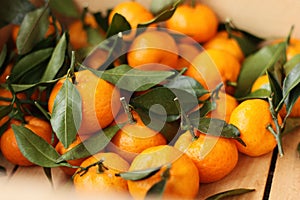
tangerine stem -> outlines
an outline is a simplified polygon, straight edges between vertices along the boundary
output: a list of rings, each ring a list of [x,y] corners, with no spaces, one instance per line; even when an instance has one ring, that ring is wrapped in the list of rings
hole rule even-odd
[[[51,118],[51,117],[49,113],[45,111],[45,109],[36,101],[34,101],[35,106],[36,106],[45,117],[49,122]]]
[[[281,136],[276,133],[270,124],[268,124],[266,128],[272,133],[276,140],[278,148],[278,153],[280,157],[283,157],[284,154],[282,146],[282,141]]]
[[[13,96],[12,100],[10,104],[13,105],[14,105],[14,102],[17,108],[17,112],[21,117],[22,124],[23,123],[25,123],[24,114],[22,110],[22,108],[21,103],[17,97],[15,92],[12,86],[11,85],[10,80],[8,75],[6,79],[6,80],[8,84],[8,88],[12,94],[12,98]]]
[[[279,156],[282,157],[284,153],[283,154],[283,149],[282,145],[281,136],[282,131],[281,126],[280,126],[278,121],[277,114],[274,109],[273,103],[271,98],[268,98],[268,100],[270,107],[270,112],[274,123],[276,128],[276,131],[273,129],[271,125],[268,125],[267,128],[274,136],[277,142],[278,148]]]
[[[128,118],[128,122],[131,124],[135,123],[135,121],[131,112],[130,113],[130,108],[127,102],[126,101],[125,97],[121,97],[120,100],[123,108]]]
[[[193,126],[190,121],[187,115],[182,109],[179,102],[178,97],[175,97],[174,100],[176,106],[178,110],[181,117],[181,119],[180,126],[182,130],[188,130],[192,136],[194,138],[192,139],[196,139],[199,138],[195,135]],[[186,126],[184,125],[184,121],[186,122]]]
[[[191,7],[194,8],[195,8],[196,4],[196,0],[191,0]]]

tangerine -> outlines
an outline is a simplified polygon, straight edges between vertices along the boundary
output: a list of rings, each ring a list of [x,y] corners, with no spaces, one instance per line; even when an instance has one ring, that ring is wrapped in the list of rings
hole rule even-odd
[[[177,7],[176,11],[170,19],[166,21],[166,28],[177,31],[189,36],[195,40],[200,43],[205,42],[214,37],[217,32],[218,24],[218,19],[214,11],[209,7],[203,4],[197,3],[194,7],[186,4],[183,4]]]

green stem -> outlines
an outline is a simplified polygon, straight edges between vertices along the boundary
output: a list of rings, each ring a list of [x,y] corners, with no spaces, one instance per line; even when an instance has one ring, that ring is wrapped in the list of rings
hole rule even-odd
[[[194,128],[189,119],[187,115],[182,109],[179,102],[178,98],[177,96],[174,100],[176,106],[181,116],[181,119],[180,126],[182,130],[188,130],[192,136],[194,140],[198,138],[195,134],[194,132]],[[184,121],[187,124],[185,125],[184,126]]]
[[[194,8],[196,7],[196,0],[191,0],[191,7]]]
[[[125,97],[121,97],[120,100],[123,108],[128,118],[129,125],[130,124],[134,124],[136,122],[135,119],[134,119],[132,114],[130,110],[131,110],[128,104],[125,99]]]
[[[276,133],[270,124],[266,127],[267,129],[267,130],[271,132],[275,138],[277,143],[279,156],[282,157],[284,154],[282,146],[282,141],[281,136]]]
[[[51,118],[51,117],[48,112],[46,112],[44,108],[36,101],[34,101],[35,106],[36,106],[45,117],[49,122]]]
[[[21,116],[20,118],[22,119],[19,119],[23,122],[21,123],[25,123],[24,115],[23,110],[21,104],[21,103],[17,97],[15,92],[11,85],[10,80],[9,82],[9,78],[7,78],[7,82],[8,88],[12,94],[13,98],[12,97],[11,105],[14,105],[15,103],[18,112],[17,113]]]
[[[237,82],[227,81],[226,84],[228,86],[237,87]]]
[[[268,125],[267,128],[274,136],[277,142],[278,148],[279,156],[282,157],[284,153],[283,154],[283,149],[282,145],[281,136],[282,130],[277,117],[277,112],[275,112],[271,97],[270,99],[269,97],[268,100],[269,103],[271,116],[276,128],[276,131],[273,129],[271,125]]]

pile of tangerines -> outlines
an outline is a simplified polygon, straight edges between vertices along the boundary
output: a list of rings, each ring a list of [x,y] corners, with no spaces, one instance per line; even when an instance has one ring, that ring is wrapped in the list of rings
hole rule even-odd
[[[1,153],[12,164],[23,166],[39,165],[43,167],[59,167],[72,178],[76,191],[89,194],[122,193],[137,199],[143,199],[149,195],[161,195],[165,198],[196,199],[201,183],[210,183],[220,180],[234,170],[240,153],[250,156],[260,156],[273,151],[279,141],[276,135],[287,117],[300,117],[300,100],[296,101],[290,112],[284,105],[280,110],[272,110],[273,84],[270,84],[270,73],[266,70],[252,81],[247,95],[241,96],[237,94],[243,68],[249,57],[260,51],[257,44],[255,51],[247,54],[238,39],[245,37],[245,32],[227,26],[222,29],[216,13],[210,8],[200,3],[173,3],[154,14],[137,2],[127,1],[115,6],[105,19],[108,27],[107,31],[100,27],[95,15],[88,12],[84,14],[81,20],[77,19],[64,26],[56,18],[50,17],[48,31],[43,35],[45,46],[47,37],[53,47],[50,57],[40,64],[47,66],[51,62],[56,62],[58,69],[52,78],[42,80],[40,76],[56,69],[36,68],[29,69],[30,76],[26,75],[20,65],[26,65],[26,56],[45,50],[41,44],[25,54],[18,52],[18,39],[23,25],[14,25],[12,33],[12,50],[18,58],[12,59],[6,58],[1,67],[0,105],[1,109]],[[299,57],[295,59],[300,52],[300,40],[291,38],[272,41],[270,46],[286,43],[284,64],[294,62],[291,71]],[[93,46],[86,27],[96,30],[98,38],[104,38],[109,31],[116,30],[114,35],[100,44]],[[155,122],[155,116],[164,114],[149,108],[165,99],[170,100],[169,96],[178,97],[164,104],[173,108],[157,108],[165,112],[163,121],[159,116]],[[51,54],[57,56],[65,41],[61,64],[52,60]],[[185,104],[184,100],[189,100],[189,94],[196,98],[195,105]],[[149,125],[161,121],[167,125],[156,129]],[[36,81],[25,82],[36,70],[39,75],[34,77]],[[210,125],[200,123],[209,119],[217,119]],[[81,52],[90,48],[94,50],[88,55]],[[80,52],[86,60],[79,60]],[[163,90],[169,88],[173,96]],[[37,151],[46,153],[43,158]],[[156,16],[165,16],[164,20]],[[69,50],[74,50],[72,57]],[[108,48],[102,48],[108,43]],[[152,112],[154,116],[148,116]]]

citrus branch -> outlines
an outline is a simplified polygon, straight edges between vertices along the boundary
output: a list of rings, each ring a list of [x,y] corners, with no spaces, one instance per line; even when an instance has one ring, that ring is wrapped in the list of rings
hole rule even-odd
[[[128,118],[128,122],[131,124],[134,124],[135,123],[135,119],[134,119],[132,114],[130,110],[131,110],[128,104],[125,99],[125,97],[121,97],[120,100],[123,108]]]
[[[174,101],[176,106],[178,110],[180,115],[181,115],[181,119],[180,126],[182,130],[189,130],[189,131],[194,139],[195,139],[199,138],[195,135],[194,130],[194,128],[189,119],[187,115],[182,109],[179,102],[178,97],[177,97],[173,99],[175,100]],[[184,121],[187,124],[185,125],[184,126]]]
[[[271,97],[270,99],[269,97],[268,100],[270,107],[270,112],[274,123],[276,128],[276,132],[273,128],[269,123],[266,128],[272,133],[275,138],[277,143],[279,156],[282,157],[284,154],[283,150],[281,137],[282,129],[280,125],[278,120],[276,110],[275,112],[274,108]]]

